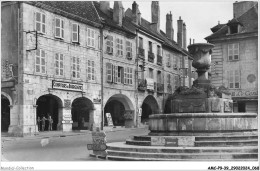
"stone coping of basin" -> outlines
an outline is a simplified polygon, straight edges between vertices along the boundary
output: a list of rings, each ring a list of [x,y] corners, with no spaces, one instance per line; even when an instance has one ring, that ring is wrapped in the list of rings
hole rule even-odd
[[[170,114],[153,114],[148,117],[151,119],[155,119],[172,118],[255,118],[257,117],[257,113],[172,113]]]

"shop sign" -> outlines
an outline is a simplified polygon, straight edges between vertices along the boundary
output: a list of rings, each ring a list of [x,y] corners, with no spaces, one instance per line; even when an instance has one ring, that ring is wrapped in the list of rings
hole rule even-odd
[[[108,126],[113,126],[113,123],[112,118],[110,113],[106,113],[107,120],[108,124]]]
[[[149,78],[146,79],[147,83],[147,89],[150,90],[154,90],[154,80]]]
[[[83,84],[73,83],[64,82],[58,81],[53,80],[52,83],[52,88],[55,89],[67,90],[72,91],[83,91]]]
[[[258,91],[256,90],[239,90],[237,91],[231,91],[231,96],[234,97],[247,97],[254,96],[258,96]]]

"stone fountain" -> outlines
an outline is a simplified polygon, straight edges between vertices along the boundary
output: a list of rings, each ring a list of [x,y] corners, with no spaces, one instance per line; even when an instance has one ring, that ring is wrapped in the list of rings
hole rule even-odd
[[[172,96],[170,102],[170,114],[154,114],[149,116],[149,128],[150,132],[144,136],[135,136],[125,142],[112,143],[108,144],[107,154],[107,158],[111,160],[201,160],[240,160],[245,160],[247,159],[254,160],[258,158],[257,149],[258,151],[257,142],[257,113],[233,113],[233,102],[230,94],[226,88],[222,86],[217,88],[213,86],[207,76],[207,72],[211,64],[211,55],[214,45],[206,43],[199,43],[188,46],[189,53],[193,55],[194,59],[192,66],[197,69],[198,77],[193,83],[192,88],[184,87],[179,87]],[[228,145],[229,152],[223,154]],[[154,148],[150,147],[148,148],[145,146],[153,146]],[[251,146],[249,149],[245,146]],[[241,148],[242,145],[246,147]]]

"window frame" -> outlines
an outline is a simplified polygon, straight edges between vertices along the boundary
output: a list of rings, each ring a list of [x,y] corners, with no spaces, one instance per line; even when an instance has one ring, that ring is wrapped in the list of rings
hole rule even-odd
[[[87,80],[90,81],[95,81],[95,61],[93,60],[87,60]]]
[[[240,60],[239,55],[239,43],[231,43],[233,44],[228,44],[228,61],[239,61]],[[235,56],[237,56],[237,59],[235,59]],[[237,45],[237,48],[234,47]],[[232,52],[232,55],[229,53]],[[234,52],[237,51],[237,53]],[[232,49],[231,47],[232,45]]]
[[[113,55],[113,44],[114,46],[113,42],[114,44],[113,40],[113,36],[109,35],[107,36],[106,47],[106,53],[112,55]],[[110,49],[108,52],[108,47]]]
[[[118,56],[122,57],[123,55],[123,39],[117,38],[116,41],[117,52],[117,56]]]
[[[74,43],[79,43],[79,34],[80,28],[78,23],[72,23],[72,41]],[[74,36],[73,35],[76,34],[77,34],[77,40],[74,40]],[[74,31],[74,25],[76,25],[77,31]]]
[[[128,41],[126,41],[126,55],[127,59],[132,59],[132,55],[133,57],[132,52],[133,54],[132,42]],[[128,52],[130,54],[128,57]],[[128,45],[128,43],[129,43],[129,44]]]
[[[60,53],[55,53],[55,76],[64,76],[64,55]],[[58,60],[56,59],[56,55],[58,55]],[[61,66],[61,62],[63,66],[61,69],[60,65]],[[59,72],[58,73],[57,75],[57,68]],[[56,63],[57,64],[58,61],[58,67],[57,67]],[[61,57],[62,55],[62,59],[61,61]],[[62,70],[62,74],[60,74],[61,72]]]
[[[42,34],[46,34],[46,15],[44,13],[40,12],[35,12],[35,29],[37,32],[38,33]],[[37,21],[37,13],[40,14],[40,21]],[[40,24],[40,30],[37,30],[37,24]],[[43,23],[43,15],[45,20]],[[43,26],[44,28],[44,33],[43,30]]]
[[[232,70],[228,71],[228,85],[229,89],[240,89],[241,87],[241,77],[240,70]],[[233,84],[232,85],[232,86],[229,85]],[[238,84],[238,86],[235,85]]]
[[[46,61],[46,55],[45,50],[42,49],[38,49],[35,51],[35,73],[44,74],[46,74]],[[37,58],[39,58],[39,62],[41,63],[37,64]],[[42,58],[44,58],[44,64],[43,66],[42,62]],[[43,72],[42,71],[42,67],[44,67],[45,69],[44,71],[45,71],[45,72]],[[39,66],[39,72],[37,72],[37,66]],[[37,52],[39,50],[40,52],[38,57]],[[42,54],[44,54],[44,57],[43,56]]]
[[[95,48],[95,30],[91,28],[87,27],[87,43],[86,41],[87,46]]]
[[[72,74],[72,78],[76,79],[80,79],[80,57],[73,56],[72,59],[72,71],[71,69]],[[76,59],[74,64],[74,57]],[[75,76],[73,75],[74,73],[72,72],[75,72]],[[75,69],[73,68],[74,66],[75,64]]]
[[[149,78],[154,79],[154,72],[153,74],[154,70],[151,68],[149,68],[148,72],[149,70]]]
[[[55,38],[62,39],[64,39],[64,19],[63,19],[59,17],[55,17]],[[60,24],[59,28],[57,25],[57,20],[59,20]],[[60,33],[61,34],[57,35],[57,29],[61,30],[60,31]]]

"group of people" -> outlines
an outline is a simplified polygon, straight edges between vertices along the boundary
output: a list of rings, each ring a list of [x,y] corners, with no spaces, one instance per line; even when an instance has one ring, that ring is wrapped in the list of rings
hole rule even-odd
[[[53,120],[49,114],[48,113],[48,117],[46,119],[44,115],[41,119],[38,115],[37,121],[38,129],[39,133],[41,131],[45,131],[46,126],[48,127],[48,131],[52,131],[52,128]]]

